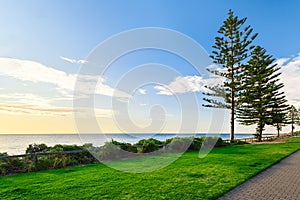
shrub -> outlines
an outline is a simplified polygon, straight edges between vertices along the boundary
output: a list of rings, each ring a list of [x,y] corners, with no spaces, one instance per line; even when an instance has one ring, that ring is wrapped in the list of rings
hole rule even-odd
[[[67,160],[68,160],[66,156],[64,155],[59,155],[61,156],[56,156],[54,159],[53,168],[62,168],[67,166]]]
[[[136,145],[137,146],[141,146],[138,149],[138,153],[149,153],[155,151],[159,149],[159,145],[163,143],[162,142],[158,140],[151,138],[149,139],[144,139],[139,141]]]
[[[46,146],[48,145],[42,144],[30,144],[28,148],[26,149],[26,153],[32,153],[41,152],[45,151],[49,149],[50,148]]]
[[[5,175],[8,174],[8,170],[10,166],[7,162],[0,161],[0,171],[1,175]]]
[[[192,142],[188,149],[189,150],[191,151],[196,150],[200,150],[203,142],[205,139],[205,137],[192,137]]]
[[[204,148],[207,147],[220,147],[225,146],[228,144],[226,143],[219,137],[206,137],[206,138],[203,142]]]
[[[7,158],[5,159],[1,159],[0,162],[0,171],[1,175],[4,175],[18,173],[22,173],[30,171],[29,168],[29,167],[25,159],[13,158]],[[5,156],[8,154],[3,154],[1,155]]]
[[[100,153],[99,151],[99,155],[98,155],[101,160],[114,160],[120,158],[121,150],[121,148],[113,143],[114,142],[106,142],[102,147]]]
[[[123,150],[128,152],[137,153],[137,147],[132,145],[133,144],[128,143],[124,143],[113,140],[111,142],[116,145],[118,146]]]
[[[136,145],[143,145],[145,143],[149,142],[153,143],[157,145],[159,145],[163,144],[163,142],[153,138],[148,138],[150,139],[144,139],[140,140],[137,144],[136,142]]]
[[[173,152],[182,152],[188,150],[188,149],[190,146],[193,140],[193,137],[175,137],[175,139],[174,137],[168,145],[167,148],[168,151]]]
[[[49,156],[40,156],[42,157],[38,157],[37,165],[37,169],[34,170],[40,170],[53,169],[54,163],[54,159],[52,158],[47,157]]]
[[[0,151],[0,156],[8,156],[7,152],[6,152],[1,153]]]

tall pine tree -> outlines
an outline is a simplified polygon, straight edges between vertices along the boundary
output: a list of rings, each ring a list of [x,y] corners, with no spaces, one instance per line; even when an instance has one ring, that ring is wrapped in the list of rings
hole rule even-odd
[[[250,125],[257,124],[256,133],[259,141],[261,141],[263,131],[266,124],[274,125],[277,123],[282,123],[286,113],[289,107],[286,103],[284,92],[279,90],[284,86],[282,83],[278,83],[279,69],[276,64],[273,63],[275,59],[271,56],[266,54],[266,50],[259,46],[257,46],[253,51],[250,59],[247,66],[243,69],[244,71],[244,76],[242,80],[242,85],[243,89],[240,99],[242,103],[238,110],[238,119],[241,124]],[[275,110],[277,110],[277,116],[281,116],[275,119],[273,116]]]
[[[229,10],[228,17],[223,23],[223,25],[219,28],[218,33],[221,35],[215,38],[215,45],[213,46],[214,50],[210,56],[213,60],[214,64],[219,68],[215,69],[207,69],[208,71],[217,76],[224,77],[226,81],[222,85],[218,85],[213,87],[206,87],[211,90],[211,93],[203,93],[213,98],[205,98],[203,99],[209,103],[202,106],[217,108],[221,108],[230,109],[230,139],[232,143],[234,139],[234,130],[235,110],[238,103],[240,91],[243,89],[240,86],[240,81],[242,77],[243,73],[242,68],[246,61],[249,56],[249,51],[254,47],[250,45],[257,35],[258,34],[252,34],[253,29],[249,26],[244,26],[246,18],[239,19],[237,16],[235,16],[232,10]],[[223,99],[224,101],[220,100],[219,98]]]

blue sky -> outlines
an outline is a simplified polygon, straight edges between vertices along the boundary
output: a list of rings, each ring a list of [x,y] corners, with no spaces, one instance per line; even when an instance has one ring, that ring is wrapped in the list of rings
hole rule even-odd
[[[299,12],[300,2],[296,0],[292,0],[288,2],[276,0],[272,1],[245,1],[241,2],[216,0],[212,1],[189,1],[192,3],[186,3],[182,1],[78,1],[31,1],[1,1],[1,17],[0,21],[2,28],[1,33],[1,55],[44,61],[52,65],[63,64],[56,61],[61,54],[73,57],[85,57],[97,44],[110,36],[129,29],[150,26],[170,28],[188,35],[198,41],[209,52],[218,28],[227,15],[228,9],[233,9],[237,15],[242,17],[247,16],[249,22],[259,34],[256,42],[264,46],[272,54],[276,57],[281,57],[293,55],[298,51],[299,37],[299,26],[300,16]]]
[[[0,131],[2,133],[39,132],[76,132],[70,113],[72,109],[71,83],[68,82],[69,78],[80,70],[80,60],[84,60],[97,45],[111,36],[130,29],[146,27],[159,27],[172,29],[187,35],[199,43],[210,54],[218,28],[226,17],[230,8],[240,17],[248,17],[247,21],[259,34],[254,43],[263,46],[275,57],[286,70],[282,80],[286,85],[289,101],[298,106],[300,101],[300,97],[296,95],[297,89],[291,87],[297,84],[299,68],[300,34],[300,2],[296,0],[284,1],[275,0],[271,1],[264,1],[252,0],[246,1],[224,0],[202,1],[149,1],[85,1],[47,0],[43,1],[35,0],[20,1],[12,0],[0,1],[0,23],[1,27],[0,36],[0,57],[4,59],[0,63],[0,82],[1,119],[8,123]],[[113,83],[133,67],[145,63],[154,62],[166,64],[172,66],[182,74],[182,81],[197,74],[187,63],[169,54],[156,51],[141,51],[123,58],[112,66],[106,78],[106,84],[113,88]],[[139,93],[146,93],[134,96],[139,105],[153,105],[161,103],[168,104],[164,107],[173,115],[176,115],[176,107],[174,97],[166,95],[157,95],[157,91],[151,86],[147,86]],[[100,94],[97,98],[100,103],[96,106],[99,110],[99,115],[109,112],[110,98]],[[141,108],[135,108],[132,115],[136,122],[142,124],[150,123],[151,119],[142,120],[144,115],[149,115],[149,106],[148,111]],[[6,71],[14,60],[25,66],[23,70],[33,70],[24,74]],[[238,132],[253,132],[253,128],[237,127]],[[115,132],[119,129],[108,126],[104,131]],[[178,124],[175,119],[165,131],[172,131],[173,124]],[[106,125],[113,123],[113,119],[103,119]],[[15,129],[13,121],[17,119],[20,125]],[[49,111],[64,114],[58,117]],[[197,91],[196,96],[201,99],[201,92]],[[200,124],[203,128],[209,122],[204,122]],[[33,127],[38,123],[42,125],[39,127]],[[227,132],[227,125],[225,125],[223,130]],[[201,109],[206,114],[210,111]],[[61,77],[56,82],[55,77]],[[39,113],[32,112],[39,109]],[[25,63],[31,61],[35,63]],[[29,65],[34,67],[29,69]],[[208,130],[205,128],[200,131]],[[31,106],[35,106],[33,110]]]

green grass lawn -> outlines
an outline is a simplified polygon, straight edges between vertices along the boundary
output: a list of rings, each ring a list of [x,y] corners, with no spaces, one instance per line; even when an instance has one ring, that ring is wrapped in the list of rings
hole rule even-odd
[[[215,199],[234,187],[241,183],[300,148],[300,143],[282,143],[278,144],[260,144],[254,145],[232,146],[221,148],[215,148],[207,157],[199,159],[198,152],[187,152],[179,159],[170,165],[162,169],[151,172],[138,174],[126,173],[115,170],[108,167],[103,164],[99,164],[55,170],[24,174],[0,178],[0,199],[109,199]],[[117,164],[126,166],[131,162],[141,162],[143,161],[151,163],[151,157],[144,157],[142,158],[120,161]]]
[[[285,140],[290,141],[299,141],[300,143],[300,137],[288,137],[290,138],[285,138]]]

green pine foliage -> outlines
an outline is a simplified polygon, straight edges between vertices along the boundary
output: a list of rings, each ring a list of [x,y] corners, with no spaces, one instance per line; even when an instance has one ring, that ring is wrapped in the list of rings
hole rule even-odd
[[[270,124],[275,127],[276,127],[277,133],[277,137],[281,136],[280,135],[280,131],[282,130],[282,127],[287,125],[288,123],[288,112],[290,108],[285,104],[282,104],[281,106],[276,103],[272,109],[272,117],[271,122]]]
[[[279,69],[275,63],[274,65],[274,58],[270,55],[266,54],[266,50],[259,46],[257,46],[253,51],[247,65],[243,68],[244,74],[242,81],[242,85],[243,89],[240,99],[242,103],[237,112],[238,119],[241,124],[246,125],[250,125],[257,124],[256,133],[260,142],[265,125],[269,124],[276,126],[280,129],[285,120],[289,107],[286,103],[286,100],[284,94],[281,90],[284,86],[282,83],[278,83]]]
[[[238,17],[234,15],[233,11],[229,9],[228,17],[218,31],[219,35],[215,39],[214,51],[212,53],[211,57],[214,63],[217,67],[217,69],[212,69],[208,68],[207,70],[214,75],[222,77],[226,80],[222,85],[218,85],[211,87],[207,87],[212,93],[203,93],[211,97],[202,99],[208,103],[202,106],[216,108],[223,108],[230,109],[230,138],[233,143],[234,137],[234,125],[235,109],[238,103],[241,90],[240,83],[243,76],[242,67],[246,63],[249,56],[249,51],[254,48],[251,45],[252,41],[256,38],[257,34],[252,34],[253,30],[250,25],[245,27],[246,18],[239,19]]]

